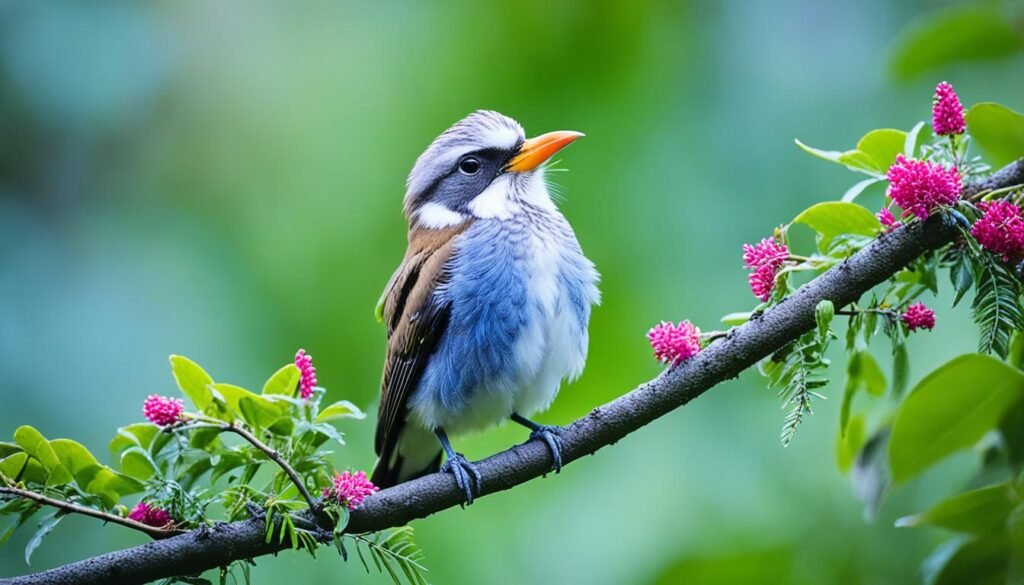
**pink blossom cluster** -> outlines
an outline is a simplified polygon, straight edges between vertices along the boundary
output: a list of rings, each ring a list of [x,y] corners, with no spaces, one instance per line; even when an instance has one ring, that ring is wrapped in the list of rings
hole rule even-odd
[[[904,210],[903,217],[912,214],[921,219],[927,218],[931,211],[938,205],[952,205],[961,197],[962,183],[960,175],[956,168],[946,168],[939,164],[926,161],[907,159],[901,153],[886,174],[890,184],[887,193],[890,198]]]
[[[324,488],[322,494],[323,498],[331,500],[351,510],[361,505],[365,498],[380,490],[367,477],[363,470],[351,474],[348,470],[335,474],[331,486]]]
[[[682,321],[678,325],[674,325],[670,322],[663,321],[648,331],[647,336],[654,351],[654,355],[658,362],[675,364],[690,358],[700,352],[700,329],[688,321]]]
[[[313,365],[312,356],[307,354],[304,349],[299,349],[295,356],[295,364],[301,372],[300,387],[300,391],[302,399],[307,399],[311,397],[317,384],[316,369]]]
[[[174,522],[168,512],[155,506],[139,501],[129,514],[128,518],[146,525],[159,528],[163,528]]]
[[[979,202],[978,207],[984,211],[983,216],[972,226],[971,233],[976,240],[985,248],[1002,257],[1004,261],[1016,263],[1024,258],[1024,219],[1018,206],[1008,201]]]
[[[932,123],[935,134],[942,136],[964,134],[966,127],[964,109],[956,93],[951,85],[944,81],[937,85],[933,100]]]
[[[143,405],[143,414],[150,421],[158,426],[167,426],[175,423],[181,420],[181,414],[183,410],[183,402],[179,399],[152,394],[147,397]]]
[[[778,271],[789,256],[788,246],[772,238],[765,238],[755,245],[743,244],[743,259],[746,268],[752,270],[747,279],[754,295],[763,302],[768,300],[775,285],[776,276]]]
[[[909,306],[901,316],[902,321],[905,323],[910,331],[915,331],[920,328],[931,330],[935,327],[935,314],[922,303],[918,302]]]

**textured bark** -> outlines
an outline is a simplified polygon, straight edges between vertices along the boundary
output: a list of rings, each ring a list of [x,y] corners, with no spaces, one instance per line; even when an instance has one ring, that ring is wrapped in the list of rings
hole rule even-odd
[[[815,327],[814,309],[821,300],[831,300],[837,308],[857,300],[862,294],[881,283],[921,255],[951,242],[960,233],[950,216],[936,214],[923,223],[915,222],[883,235],[855,255],[806,284],[781,303],[736,329],[696,356],[606,405],[600,406],[565,428],[561,438],[563,463],[569,463],[613,443],[697,397],[714,386],[735,376]],[[262,520],[248,520],[190,533],[107,554],[32,575],[1,580],[6,585],[142,583],[159,578],[194,573],[282,550],[284,546],[265,543]],[[366,500],[362,507],[352,513],[348,532],[370,532],[400,526],[463,503],[462,494],[450,476],[437,473],[384,490]],[[483,478],[483,495],[506,490],[547,473],[552,462],[545,444],[534,440],[489,457],[477,464]],[[966,189],[967,195],[1024,183],[1024,158]]]

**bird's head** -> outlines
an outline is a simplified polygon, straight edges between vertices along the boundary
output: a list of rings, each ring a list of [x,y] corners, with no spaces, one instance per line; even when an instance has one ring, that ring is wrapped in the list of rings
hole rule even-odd
[[[514,120],[494,111],[477,111],[456,123],[436,138],[417,160],[408,178],[405,209],[411,225],[436,229],[457,225],[471,218],[493,218],[506,219],[515,214],[523,203],[543,207],[554,207],[544,182],[542,164],[557,152],[583,135],[579,132],[565,131],[553,132],[527,139],[521,125]]]

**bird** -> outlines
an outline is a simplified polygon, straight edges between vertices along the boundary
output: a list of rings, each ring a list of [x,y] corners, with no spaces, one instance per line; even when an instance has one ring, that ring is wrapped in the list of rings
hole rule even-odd
[[[571,382],[583,373],[588,348],[588,327],[592,306],[600,303],[598,271],[583,253],[574,232],[552,198],[546,171],[552,156],[584,135],[576,131],[556,131],[527,139],[520,123],[495,111],[479,110],[460,120],[438,136],[417,159],[407,179],[403,209],[408,225],[408,245],[403,259],[386,286],[375,311],[387,330],[387,345],[375,439],[377,462],[370,480],[381,489],[439,471],[450,473],[469,504],[482,492],[482,478],[476,466],[454,449],[449,436],[463,436],[512,420],[530,430],[530,439],[546,443],[555,473],[561,471],[560,427],[539,424],[528,418],[550,407],[564,379]]]

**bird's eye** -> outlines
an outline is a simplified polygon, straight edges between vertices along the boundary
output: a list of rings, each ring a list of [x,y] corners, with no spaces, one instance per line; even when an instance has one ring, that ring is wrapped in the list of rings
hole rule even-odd
[[[459,162],[458,168],[461,173],[465,175],[474,175],[479,172],[481,165],[480,161],[476,158],[472,157],[466,157]]]

